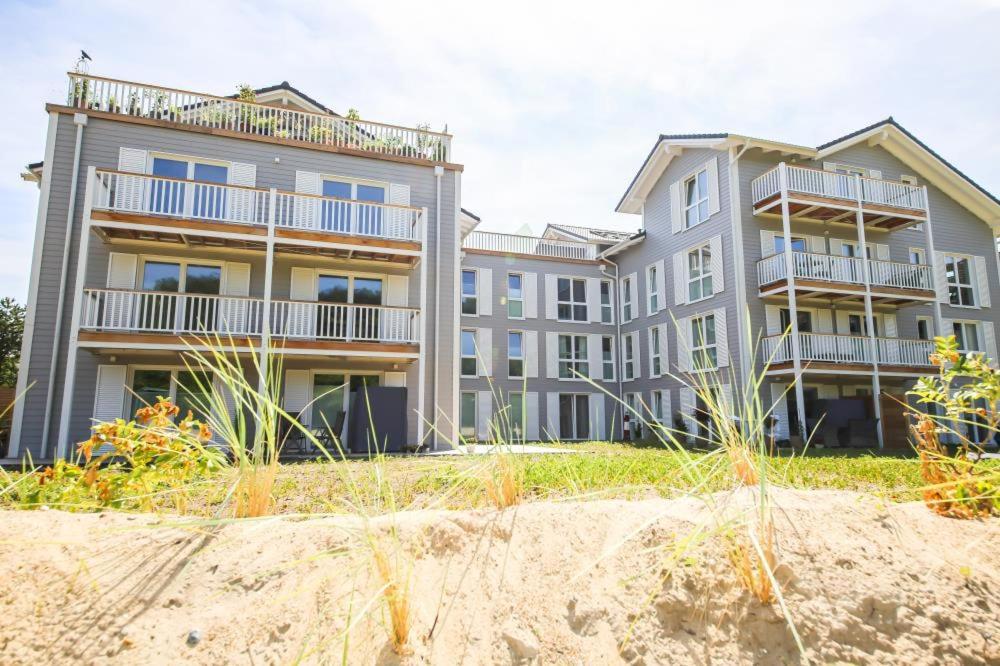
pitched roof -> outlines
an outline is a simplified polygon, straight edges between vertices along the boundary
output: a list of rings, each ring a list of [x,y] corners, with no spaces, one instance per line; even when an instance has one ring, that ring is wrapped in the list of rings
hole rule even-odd
[[[614,230],[563,224],[556,224],[548,223],[546,231],[550,229],[563,233],[575,236],[588,241],[609,242],[616,243],[631,237],[634,233]]]
[[[326,113],[335,116],[340,116],[336,112],[322,104],[322,103],[307,95],[291,85],[288,81],[282,81],[281,83],[256,89],[254,91],[255,95],[263,95],[280,90],[285,90],[299,97],[309,103],[321,109]],[[234,99],[238,97],[237,93],[226,97]]]

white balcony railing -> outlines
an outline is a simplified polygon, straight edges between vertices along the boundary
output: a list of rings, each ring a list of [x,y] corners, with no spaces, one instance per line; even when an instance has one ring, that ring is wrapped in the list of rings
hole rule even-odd
[[[267,225],[274,205],[275,228],[307,230],[376,238],[413,241],[421,241],[422,208],[276,191],[273,199],[268,189],[178,179],[108,170],[97,170],[93,191],[92,208],[96,210],[246,225]]]
[[[922,212],[927,210],[922,188],[902,182],[843,174],[806,167],[787,165],[787,188],[790,193],[797,193],[856,202],[858,198],[857,183],[861,188],[861,199],[863,203],[896,207]],[[780,193],[779,166],[752,181],[751,188],[754,204]]]
[[[105,289],[84,289],[80,328],[87,330],[114,332],[178,334],[213,334],[243,336],[259,336],[263,333],[264,313],[264,299],[209,295]],[[419,343],[419,311],[411,308],[368,305],[307,302],[279,300],[272,301],[270,325],[274,338],[413,344]]]
[[[473,231],[463,241],[463,249],[481,250],[509,254],[517,254],[565,259],[574,259],[591,260],[596,259],[597,253],[596,246],[588,243],[491,232]]]
[[[421,127],[413,128],[273,106],[199,93],[78,73],[69,73],[67,104],[72,107],[242,133],[394,156],[445,162],[451,161],[451,135]]]
[[[867,336],[858,336],[814,333],[799,333],[800,356],[803,362],[822,362],[864,364],[872,364],[870,341]],[[929,357],[934,348],[933,342],[926,340],[894,338],[876,338],[879,365],[895,365],[925,367],[931,367]],[[763,361],[770,359],[772,363],[791,362],[793,358],[791,334],[784,336],[772,336],[764,338],[763,353]]]
[[[858,285],[864,285],[862,258],[796,251],[792,253],[794,278]],[[904,289],[934,290],[933,273],[929,265],[876,260],[868,260],[871,285]],[[779,253],[759,260],[757,264],[758,284],[762,287],[786,278],[786,267],[784,254]]]

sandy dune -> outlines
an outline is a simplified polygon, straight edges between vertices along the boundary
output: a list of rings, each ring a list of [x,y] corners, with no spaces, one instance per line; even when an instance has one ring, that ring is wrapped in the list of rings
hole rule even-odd
[[[389,649],[364,523],[355,518],[271,519],[204,527],[172,517],[36,512],[0,512],[0,614],[0,662],[7,664],[69,663],[223,663],[268,664],[341,662],[346,627],[350,626],[346,663],[394,663],[400,659]],[[387,533],[398,529],[401,567],[408,569],[414,609],[413,652],[403,663],[459,664],[502,663],[784,663],[804,661],[777,606],[763,607],[736,586],[719,538],[687,551],[669,577],[663,571],[678,542],[708,518],[704,506],[693,500],[536,503],[505,512],[414,512],[374,520],[368,529],[389,549],[395,542]],[[937,517],[920,505],[888,505],[872,497],[833,491],[781,491],[775,495],[782,576],[789,608],[809,659],[821,663],[999,663],[1000,657],[1000,521],[970,522]],[[715,496],[734,512],[749,504],[747,495]]]

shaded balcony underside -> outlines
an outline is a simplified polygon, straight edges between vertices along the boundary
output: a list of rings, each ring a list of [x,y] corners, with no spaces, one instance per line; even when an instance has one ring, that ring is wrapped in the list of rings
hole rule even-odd
[[[849,373],[860,374],[873,374],[873,365],[869,363],[853,363],[814,361],[803,360],[802,369],[804,374],[823,374],[832,375]],[[917,365],[904,365],[881,363],[879,367],[879,374],[913,375],[934,374],[937,370],[932,367]],[[772,375],[793,374],[794,370],[792,362],[773,363],[769,366],[767,374]]]
[[[795,292],[798,299],[818,299],[838,303],[850,304],[863,302],[865,290],[864,286],[830,281],[796,278]],[[929,302],[935,300],[935,292],[931,290],[897,288],[873,285],[871,289],[873,305],[900,306],[908,304]],[[760,286],[759,293],[761,297],[782,295],[787,297],[788,289],[787,279],[780,279]]]
[[[857,218],[857,207],[848,201],[792,191],[789,195],[789,215],[792,220],[811,220],[855,227]],[[926,217],[913,209],[866,203],[862,207],[862,216],[866,226],[887,230],[896,230],[921,222]],[[757,215],[781,217],[780,194],[774,194],[755,204],[753,213]]]

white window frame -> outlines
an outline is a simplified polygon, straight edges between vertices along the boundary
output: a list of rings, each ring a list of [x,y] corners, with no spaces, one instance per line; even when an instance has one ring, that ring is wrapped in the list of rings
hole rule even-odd
[[[849,325],[851,317],[859,317],[861,324],[861,333],[857,334],[852,334],[849,329],[844,335],[858,335],[864,337],[869,337],[867,314],[863,311],[844,311]],[[875,337],[882,337],[886,334],[885,323],[882,313],[874,312],[872,318],[875,328]]]
[[[614,316],[613,282],[610,280],[600,280],[600,286],[601,320],[602,324],[608,324],[612,325],[615,323]],[[607,303],[604,302],[605,290],[608,299]]]
[[[585,323],[589,321],[589,315],[587,299],[587,279],[573,276],[556,276],[556,312],[557,320],[561,322],[574,323]],[[559,280],[568,280],[570,284],[569,292],[570,296],[570,301],[565,301],[559,300]],[[574,283],[579,282],[583,284],[583,301],[574,301]],[[564,318],[560,316],[560,306],[568,306],[571,314],[571,318]],[[575,314],[576,308],[582,306],[584,314],[582,319],[575,318]]]
[[[179,386],[177,379],[180,372],[197,371],[193,367],[190,369],[182,365],[162,364],[131,364],[127,366],[126,408],[130,407],[135,396],[133,390],[136,371],[162,371],[170,373],[168,396],[160,396],[167,398],[175,405]],[[210,375],[214,378],[216,374],[208,370],[203,373]],[[126,414],[129,419],[135,414]],[[181,413],[180,418],[187,416]]]
[[[560,333],[557,337],[558,376],[560,381],[582,381],[589,376],[589,361],[588,336],[584,334]],[[569,357],[563,357],[561,339],[565,337],[570,338]],[[563,375],[564,366],[567,371],[566,376]],[[582,349],[580,344],[582,340]]]
[[[687,290],[686,295],[687,303],[695,303],[710,298],[714,296],[714,276],[712,272],[711,259],[711,243],[705,243],[686,251]],[[700,273],[696,276],[692,278],[691,259],[692,254],[697,254],[700,267]],[[694,299],[691,298],[691,285],[696,282],[700,284],[701,297]],[[711,281],[712,285],[711,293],[705,295],[705,282],[706,278]],[[708,250],[710,258],[708,262],[705,261],[705,250]]]
[[[659,311],[659,303],[662,296],[658,291],[657,274],[657,264],[653,263],[646,267],[647,292],[647,312],[656,313]]]
[[[512,271],[507,273],[507,315],[509,319],[521,320],[525,320],[525,310],[524,287],[525,286],[524,273]],[[515,276],[520,280],[520,298],[511,297],[511,278]],[[519,302],[521,306],[521,316],[513,316],[510,311],[510,305],[515,302]],[[478,279],[477,286],[478,288]],[[478,307],[478,298],[477,305]]]
[[[622,319],[623,323],[631,322],[634,318],[631,314],[634,314],[634,286],[630,277],[626,276],[621,279],[623,296],[622,301]]]
[[[209,259],[202,260],[197,258],[186,257],[186,258],[170,256],[146,254],[139,254],[137,273],[135,280],[137,286],[136,291],[145,291],[142,287],[145,265],[150,262],[175,264],[179,265],[179,280],[177,292],[161,292],[165,293],[171,293],[186,294],[186,270],[189,265],[219,267],[222,272],[220,276],[220,289],[219,296],[223,295],[225,287],[224,281],[225,277],[225,261]],[[209,294],[195,294],[199,295],[212,296]]]
[[[210,166],[223,166],[227,168],[227,180],[232,174],[232,168],[233,162],[226,160],[222,160],[191,155],[171,153],[158,151],[150,151],[147,153],[146,170],[147,175],[153,175],[153,164],[155,158],[174,161],[182,161],[187,163],[187,172],[186,179],[193,182],[201,182],[199,181],[193,181],[194,169],[195,163]]]
[[[660,327],[655,325],[649,328],[651,339],[651,357],[650,364],[652,375],[657,378],[663,374],[662,354],[661,351],[662,342],[660,334]]]
[[[696,372],[713,371],[718,369],[718,346],[717,331],[715,327],[715,316],[713,312],[692,316],[689,321],[689,330],[691,337],[691,363],[692,371]],[[699,366],[698,361],[699,356],[709,357],[709,352],[714,352],[715,361],[712,366]],[[717,338],[711,343],[707,343],[707,322],[710,317],[713,323],[713,335]],[[701,330],[700,336],[695,333],[695,325]]]
[[[508,359],[507,368],[508,379],[516,379],[520,380],[525,378],[526,367],[525,351],[524,347],[525,343],[525,336],[523,330],[515,329],[507,330],[507,355]],[[520,344],[521,352],[520,356],[514,356],[511,354],[510,335],[516,335],[520,337]],[[521,361],[521,373],[518,375],[511,374],[511,361]]]
[[[949,295],[949,306],[959,308],[978,308],[978,299],[975,271],[976,273],[975,257],[968,255],[955,253],[943,252],[944,268]],[[951,292],[953,288],[957,289],[958,298],[961,302],[961,293],[962,289],[969,289],[971,296],[971,303],[967,304],[951,302]],[[969,282],[963,283],[957,281],[959,277],[958,262],[962,260],[967,261]],[[956,281],[952,282],[947,276],[947,267],[949,259],[953,260],[955,267],[954,274]]]
[[[707,167],[703,167],[683,180],[681,184],[682,210],[684,229],[689,229],[699,225],[707,221],[711,216],[710,191],[710,185],[708,181],[709,176]],[[704,173],[705,185],[705,191],[701,193],[700,189],[696,193],[699,197],[693,204],[688,202],[688,185],[693,182],[696,188],[700,188],[698,179]],[[691,209],[698,211],[698,219],[694,223],[690,223],[688,214]],[[705,203],[706,213],[702,219],[700,212],[700,206]]]
[[[383,286],[381,292],[381,304],[384,304],[387,297],[389,274],[368,273],[353,271],[344,271],[322,268],[318,268],[313,271],[314,292],[313,299],[318,302],[319,283],[320,277],[346,277],[348,280],[348,298],[347,303],[353,304],[355,295],[355,281],[357,278],[366,279],[376,279],[381,281]]]
[[[631,381],[635,379],[635,342],[634,337],[630,334],[625,334],[623,344],[623,381]]]
[[[460,276],[460,312],[461,316],[479,316],[480,286],[480,275],[478,270],[471,268],[462,268]],[[464,275],[471,272],[474,276],[474,294],[465,294],[465,286]],[[466,298],[475,298],[475,313],[466,313],[464,306]]]
[[[478,331],[473,328],[462,328],[460,331],[460,376],[463,378],[475,378],[479,376],[478,339]],[[462,339],[467,332],[471,334],[474,342],[472,355],[465,354],[463,348]],[[475,370],[473,374],[466,374],[463,370],[464,361],[471,358],[474,362],[474,366]]]
[[[601,335],[601,367],[602,369],[601,376],[604,381],[615,381],[616,377],[616,338],[612,335]],[[604,357],[604,341],[610,341],[610,360]],[[610,364],[610,377],[607,371]]]
[[[585,397],[588,407],[588,415],[590,407],[590,394],[584,393],[558,392],[556,406],[560,410],[556,417],[556,422],[559,427],[559,438],[564,441],[580,441],[590,438],[592,429],[588,423],[588,432],[582,438],[577,430],[577,408],[578,398],[581,396]],[[573,437],[563,437],[561,429],[562,419],[561,409],[562,403],[561,398],[564,396],[573,396],[570,402],[572,411],[572,425]]]
[[[362,185],[372,187],[381,187],[384,191],[384,204],[388,204],[390,184],[389,182],[328,173],[320,173],[320,191],[322,192],[324,181],[344,182],[351,185],[351,195],[350,200],[357,201],[357,191],[358,185]]]
[[[968,338],[967,334],[970,328],[976,337],[976,341],[977,349],[968,349],[965,344],[960,345],[959,352],[963,354],[974,353],[985,353],[984,346],[984,338],[980,321],[955,319],[957,320],[952,320],[952,331],[946,331],[946,335],[955,335],[954,328],[958,326],[962,327],[962,334],[963,342],[967,342]],[[956,342],[959,338],[956,334]]]
[[[918,186],[919,184],[917,176],[908,174],[901,174],[898,180],[902,183],[913,186]]]
[[[927,265],[927,256],[925,248],[915,247],[910,247],[908,250],[908,259],[911,265]],[[913,262],[914,255],[918,255],[919,261],[917,262]]]
[[[935,336],[934,334],[933,317],[926,315],[916,315],[917,329],[917,338],[920,339],[932,340]],[[919,331],[920,323],[925,323],[928,337],[926,338],[920,338]]]
[[[790,235],[790,240],[793,247],[792,252],[809,252],[809,238],[805,236],[801,236],[794,234]],[[776,233],[773,237],[773,245],[772,247],[774,254],[784,254],[784,249],[778,249],[778,244],[779,242],[783,244],[785,239],[783,233]],[[795,250],[794,245],[796,241],[801,241],[804,246],[804,250]]]

